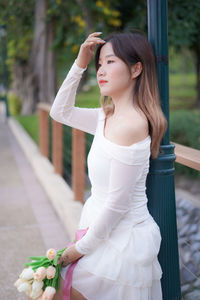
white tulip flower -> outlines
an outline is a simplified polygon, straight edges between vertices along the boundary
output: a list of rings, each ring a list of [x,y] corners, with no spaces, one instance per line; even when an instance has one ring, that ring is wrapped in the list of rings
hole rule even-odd
[[[16,280],[14,284],[15,287],[17,287],[23,283],[24,281],[24,280],[20,278]]]
[[[56,273],[56,268],[50,265],[47,269],[46,271],[47,277],[47,279],[51,279],[55,277]]]
[[[54,287],[48,286],[47,286],[43,294],[42,299],[43,300],[52,300],[56,292],[56,289]]]
[[[19,292],[29,292],[31,289],[31,285],[28,281],[24,281],[26,282],[21,283],[17,288]]]
[[[22,272],[19,277],[22,279],[27,280],[29,280],[33,278],[34,276],[34,272],[32,268],[30,266],[29,268],[25,268]]]
[[[43,290],[41,289],[39,290],[32,290],[29,296],[30,296],[31,299],[39,299],[37,298],[43,294]]]
[[[36,292],[37,292],[43,288],[44,282],[43,281],[35,280],[34,280],[32,284],[32,290]]]

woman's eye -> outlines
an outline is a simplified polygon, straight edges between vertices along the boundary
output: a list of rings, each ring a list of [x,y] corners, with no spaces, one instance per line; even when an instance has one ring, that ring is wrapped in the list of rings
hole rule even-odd
[[[100,66],[102,65],[98,63],[98,68],[102,67]]]
[[[108,60],[107,63],[109,64],[115,62],[112,60]]]

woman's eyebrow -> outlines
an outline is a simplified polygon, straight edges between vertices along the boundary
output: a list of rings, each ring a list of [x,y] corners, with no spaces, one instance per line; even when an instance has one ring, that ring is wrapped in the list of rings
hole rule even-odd
[[[116,56],[113,54],[108,54],[110,55],[106,55],[105,58],[113,56]],[[101,59],[102,58],[99,58],[99,62]]]

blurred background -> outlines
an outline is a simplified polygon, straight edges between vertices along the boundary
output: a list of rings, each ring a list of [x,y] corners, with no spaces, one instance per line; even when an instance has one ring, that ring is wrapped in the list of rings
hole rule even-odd
[[[82,1],[42,0],[38,1],[34,0],[9,1],[0,0],[0,23],[6,26],[6,35],[7,57],[5,57],[5,52],[1,51],[1,64],[6,63],[8,76],[8,97],[9,111],[25,128],[38,144],[38,127],[37,102],[52,103],[57,91],[78,53],[80,45],[91,32],[98,31],[103,32],[102,39],[110,32],[135,28],[142,30],[147,33],[147,1],[143,0],[130,1],[126,0],[122,1],[116,0],[96,1],[88,0]],[[170,95],[170,140],[193,148],[200,149],[200,19],[200,1],[190,0],[168,0],[169,69]],[[84,75],[79,88],[79,92],[76,102],[76,106],[85,107],[100,107],[99,96],[99,90],[97,84],[94,66],[92,62]],[[198,178],[200,172],[176,163],[176,174],[183,174]],[[0,94],[3,79],[5,75],[1,66],[0,81]]]
[[[15,272],[19,273],[23,262],[30,254],[39,255],[49,246],[59,247],[67,240],[73,240],[70,235],[66,237],[66,231],[72,234],[77,225],[81,208],[77,205],[70,219],[74,221],[74,227],[69,229],[68,224],[60,235],[57,234],[69,216],[62,215],[64,208],[59,212],[54,201],[56,216],[50,205],[49,199],[54,196],[59,198],[62,191],[59,185],[56,192],[52,190],[41,170],[42,166],[37,167],[40,183],[49,188],[48,197],[38,184],[38,180],[33,177],[34,172],[26,163],[24,154],[20,152],[13,135],[18,129],[17,124],[23,127],[40,151],[55,166],[55,172],[59,174],[75,193],[75,199],[83,203],[89,197],[90,189],[86,160],[93,138],[92,134],[73,132],[71,127],[63,125],[62,128],[49,117],[48,113],[57,92],[78,54],[79,48],[89,34],[95,31],[102,31],[102,39],[112,32],[135,29],[139,29],[147,33],[147,0],[141,0],[83,0],[66,1],[62,0],[0,0],[0,118],[10,116],[18,123],[11,123],[12,134],[4,124],[0,123],[0,163],[1,167],[0,180],[1,221],[2,237],[1,243],[7,256],[6,264],[10,266],[0,276],[3,284],[5,277],[10,281],[14,281],[16,274],[10,272],[15,265]],[[199,152],[191,152],[191,147],[200,151],[200,0],[168,0],[169,81],[169,117],[170,141],[189,147],[190,162],[194,153],[196,168],[174,161],[175,171],[176,207],[182,299],[187,300],[195,300],[200,299],[200,188],[200,173],[197,168],[197,160],[199,165]],[[100,107],[100,95],[93,61],[84,73],[79,86],[75,105],[81,107]],[[3,287],[1,293],[5,292],[4,299],[26,299],[22,297],[16,298],[17,292],[9,284],[7,288]],[[13,247],[8,240],[18,244],[24,252],[17,261],[14,257]],[[25,138],[23,151],[29,152],[29,146]],[[35,239],[30,239],[34,229],[38,230]],[[65,198],[72,197],[63,193],[63,201],[67,203]],[[3,256],[1,265],[5,264]],[[73,135],[76,142],[73,145]],[[84,143],[80,142],[84,136]],[[57,146],[53,141],[57,139]],[[18,183],[24,185],[19,188]],[[54,241],[59,235],[60,239]],[[43,105],[38,107],[39,102]]]

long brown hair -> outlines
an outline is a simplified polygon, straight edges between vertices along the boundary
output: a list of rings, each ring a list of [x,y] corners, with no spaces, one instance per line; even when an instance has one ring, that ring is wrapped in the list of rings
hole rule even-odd
[[[114,33],[103,39],[111,43],[113,48],[114,54],[126,63],[129,68],[138,62],[142,62],[142,71],[136,79],[134,90],[133,101],[144,113],[148,119],[149,129],[149,133],[151,137],[151,154],[152,158],[156,158],[158,156],[161,140],[167,128],[168,122],[162,110],[160,102],[158,86],[156,65],[154,53],[151,45],[143,33],[135,30],[132,32],[126,32]],[[104,100],[100,99],[100,101],[106,116],[114,113],[114,105],[112,101],[109,97],[105,96]],[[95,64],[96,70],[98,72],[100,51],[103,45],[102,44],[97,47],[95,58]]]

